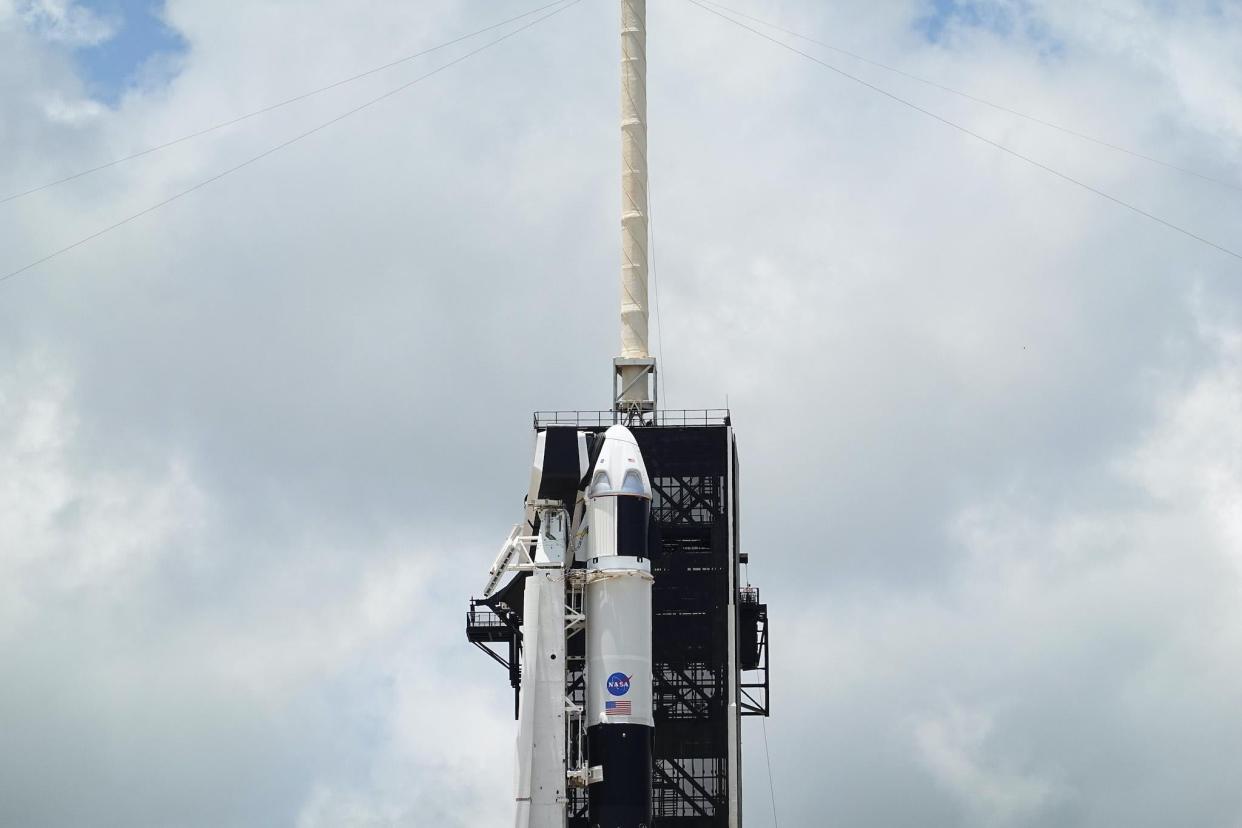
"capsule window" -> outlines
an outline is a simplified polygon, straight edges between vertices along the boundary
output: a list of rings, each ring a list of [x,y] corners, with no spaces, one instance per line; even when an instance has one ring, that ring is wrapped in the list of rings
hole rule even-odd
[[[611,482],[606,471],[601,469],[597,471],[591,485],[591,493],[594,494],[601,492],[609,492],[611,489]]]
[[[636,470],[632,469],[626,473],[623,483],[622,492],[626,494],[641,495],[645,494],[641,474]]]

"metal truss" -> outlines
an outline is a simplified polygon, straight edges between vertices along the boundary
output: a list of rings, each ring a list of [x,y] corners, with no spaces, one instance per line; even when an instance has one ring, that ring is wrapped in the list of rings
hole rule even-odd
[[[686,818],[697,817],[713,821],[717,815],[727,812],[727,776],[724,759],[716,757],[704,758],[658,759],[654,766],[655,777],[653,791],[657,825],[663,820],[686,825]]]
[[[746,587],[739,592],[739,626],[741,637],[742,671],[739,684],[741,716],[770,716],[768,622],[767,604],[760,603],[758,588]]]
[[[507,608],[495,609],[482,600],[472,599],[466,618],[466,634],[469,641],[507,670],[511,686],[514,690],[515,720],[518,714],[519,694],[521,680],[521,620],[517,613]],[[497,651],[493,645],[504,644],[505,650]]]
[[[721,517],[721,479],[716,476],[661,476],[651,478],[653,494],[652,514],[657,523],[664,525],[683,525],[710,526]]]

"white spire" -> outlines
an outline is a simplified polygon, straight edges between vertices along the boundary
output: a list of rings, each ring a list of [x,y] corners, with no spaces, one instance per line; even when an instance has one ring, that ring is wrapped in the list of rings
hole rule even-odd
[[[648,332],[648,193],[646,70],[646,0],[621,0],[622,72],[621,114],[622,142],[622,269],[621,292],[621,359],[626,360],[650,358]],[[621,366],[622,399],[629,401],[652,400],[648,377],[641,376],[651,370],[641,366]]]

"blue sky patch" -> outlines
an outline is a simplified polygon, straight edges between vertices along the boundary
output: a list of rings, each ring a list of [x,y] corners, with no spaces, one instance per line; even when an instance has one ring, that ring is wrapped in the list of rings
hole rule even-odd
[[[927,15],[916,20],[915,27],[924,33],[928,40],[935,43],[942,42],[945,31],[951,24],[958,23],[973,27],[985,26],[985,18],[977,4],[955,0],[932,0],[930,4],[931,8]],[[994,13],[991,24],[986,27],[1004,34],[1003,29],[997,27]]]
[[[75,59],[92,95],[108,105],[115,105],[129,86],[144,72],[159,64],[158,58],[174,58],[187,50],[185,39],[162,22],[163,0],[79,0],[79,5],[106,19],[116,21],[117,27],[113,37],[97,44],[78,47],[74,52]]]
[[[975,28],[984,30],[1005,38],[1019,37],[1037,46],[1044,56],[1061,54],[1064,44],[1054,36],[1046,24],[1031,14],[1027,3],[1001,3],[994,0],[929,0],[927,14],[915,20],[914,27],[931,43],[944,44],[949,29],[958,28]]]

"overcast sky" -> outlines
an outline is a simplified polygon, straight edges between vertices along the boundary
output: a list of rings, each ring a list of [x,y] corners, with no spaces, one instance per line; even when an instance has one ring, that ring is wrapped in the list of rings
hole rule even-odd
[[[511,821],[512,701],[503,672],[464,641],[463,612],[519,510],[530,458],[532,409],[605,407],[617,333],[619,184],[617,3],[589,0],[378,105],[0,286],[0,826],[490,827]],[[782,826],[1242,828],[1242,263],[799,58],[681,0],[653,0],[650,11],[651,146],[664,399],[672,408],[733,406],[743,465],[743,542],[772,613],[774,705],[768,731]],[[1227,247],[1242,248],[1242,7],[1234,1],[1044,0],[732,0],[742,9],[881,62],[1225,182],[1211,182],[1116,152],[806,43],[799,47],[1017,151]],[[537,0],[262,0],[0,0],[0,198],[234,117],[529,10]],[[185,189],[470,50],[471,41],[150,156],[0,206],[0,272],[9,272]],[[746,722],[746,822],[773,826],[761,730]]]

